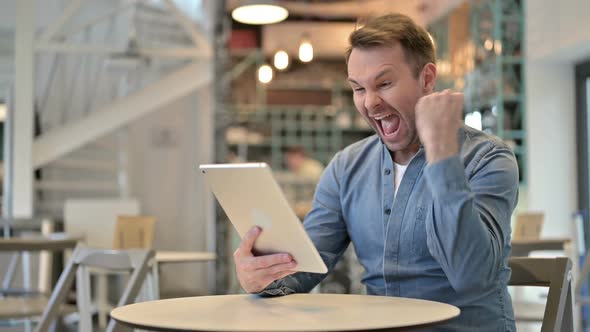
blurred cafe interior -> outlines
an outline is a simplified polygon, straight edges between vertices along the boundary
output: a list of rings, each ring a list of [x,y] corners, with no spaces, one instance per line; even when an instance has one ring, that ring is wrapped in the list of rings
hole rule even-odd
[[[518,331],[549,331],[549,324],[567,323],[576,331],[590,331],[590,173],[590,25],[588,0],[285,0],[270,1],[228,0],[1,0],[0,7],[0,155],[1,162],[0,331],[34,331],[50,325],[57,331],[102,331],[116,323],[108,314],[122,304],[167,299],[246,293],[237,277],[234,253],[242,241],[199,170],[199,164],[265,162],[296,216],[302,221],[314,207],[314,195],[325,169],[339,151],[376,133],[355,106],[345,55],[351,33],[375,17],[390,13],[403,13],[428,32],[436,51],[436,91],[450,90],[463,93],[462,117],[465,125],[497,137],[512,150],[518,169],[518,202],[511,216],[511,258],[570,258],[564,270],[550,269],[565,281],[558,287],[553,280],[531,286],[525,282],[508,286]],[[350,244],[333,269],[311,293],[368,295],[363,278],[366,269],[356,256],[357,249]],[[112,255],[138,248],[147,254],[139,267],[131,265],[131,278],[123,278]],[[84,267],[92,254],[102,255],[100,268]],[[57,282],[69,273],[78,276],[65,288]],[[248,12],[248,5],[268,5]]]

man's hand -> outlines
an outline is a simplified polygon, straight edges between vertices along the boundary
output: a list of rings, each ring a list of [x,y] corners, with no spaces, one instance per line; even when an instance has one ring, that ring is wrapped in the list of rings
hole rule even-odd
[[[445,90],[442,92],[436,92],[425,96],[419,99],[416,105],[416,127],[420,138],[425,148],[427,160],[431,164],[458,154],[460,149],[457,134],[459,129],[462,125],[462,114],[464,97],[462,93],[454,93],[449,90]]]
[[[257,293],[265,289],[272,282],[297,272],[293,270],[296,266],[296,263],[290,254],[275,254],[255,257],[252,252],[255,241],[261,233],[262,229],[258,227],[252,227],[243,238],[239,248],[234,253],[234,261],[238,279],[243,289],[249,293]]]

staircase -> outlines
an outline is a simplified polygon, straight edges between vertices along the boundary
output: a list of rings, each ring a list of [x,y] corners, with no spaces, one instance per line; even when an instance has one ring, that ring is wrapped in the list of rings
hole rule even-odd
[[[147,97],[141,95],[149,90],[161,88],[160,81],[165,80],[175,93],[162,92],[163,100],[149,100],[149,104],[165,103],[190,91],[195,86],[187,82],[185,70],[191,70],[191,76],[203,67],[189,66],[193,59],[177,55],[180,51],[195,49],[194,38],[188,35],[185,28],[171,9],[150,2],[120,1],[120,8],[112,10],[112,2],[85,2],[77,15],[85,18],[81,24],[79,18],[64,26],[51,42],[82,49],[86,45],[111,45],[103,48],[96,47],[96,52],[43,52],[37,55],[35,72],[36,116],[40,126],[40,133],[34,142],[34,159],[39,155],[47,156],[42,161],[34,162],[39,167],[35,177],[35,214],[59,218],[63,216],[64,201],[71,198],[125,197],[129,195],[130,182],[128,168],[129,151],[128,140],[128,126],[143,113],[138,112],[126,116],[127,108],[142,108],[140,99],[144,97],[158,98],[160,94],[149,93]],[[0,93],[12,85],[12,51],[1,52],[11,45],[0,42]],[[180,79],[186,82],[186,87],[174,89]],[[113,124],[112,120],[120,110],[121,120]],[[167,49],[181,50],[175,54],[165,53]],[[0,31],[0,37],[4,34],[13,35],[11,31]],[[87,131],[81,131],[78,125],[83,123]],[[94,136],[84,135],[92,131]]]
[[[36,195],[35,214],[51,216],[59,218],[63,215],[63,208],[65,200],[72,198],[80,199],[89,198],[103,198],[123,197],[127,196],[129,183],[126,166],[118,161],[118,156],[126,152],[118,150],[125,148],[125,142],[118,142],[113,140],[113,134],[101,139],[101,140],[91,143],[63,157],[48,164],[41,169],[41,176],[35,180],[35,191]]]

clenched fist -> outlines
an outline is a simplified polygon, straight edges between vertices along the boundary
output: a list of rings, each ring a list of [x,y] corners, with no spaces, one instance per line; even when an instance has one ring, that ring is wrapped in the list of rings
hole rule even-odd
[[[457,135],[459,129],[462,125],[462,114],[464,101],[464,97],[462,93],[455,93],[445,89],[443,92],[436,92],[425,96],[419,99],[415,107],[416,121],[416,127],[421,141],[426,151],[427,160],[431,164],[458,154],[460,149]]]
[[[256,256],[252,253],[254,244],[256,240],[263,230],[258,227],[252,227],[244,236],[240,246],[234,253],[234,261],[238,279],[243,289],[249,293],[257,293],[261,291],[274,281],[280,279],[296,272],[294,269],[297,264],[291,255],[286,253],[268,255],[260,256]]]

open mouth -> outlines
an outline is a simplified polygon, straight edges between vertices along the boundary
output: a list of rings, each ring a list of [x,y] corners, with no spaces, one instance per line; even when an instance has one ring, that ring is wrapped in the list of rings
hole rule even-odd
[[[394,114],[391,114],[386,116],[380,117],[376,117],[375,119],[384,137],[393,137],[396,135],[400,128],[401,121],[400,117]]]

